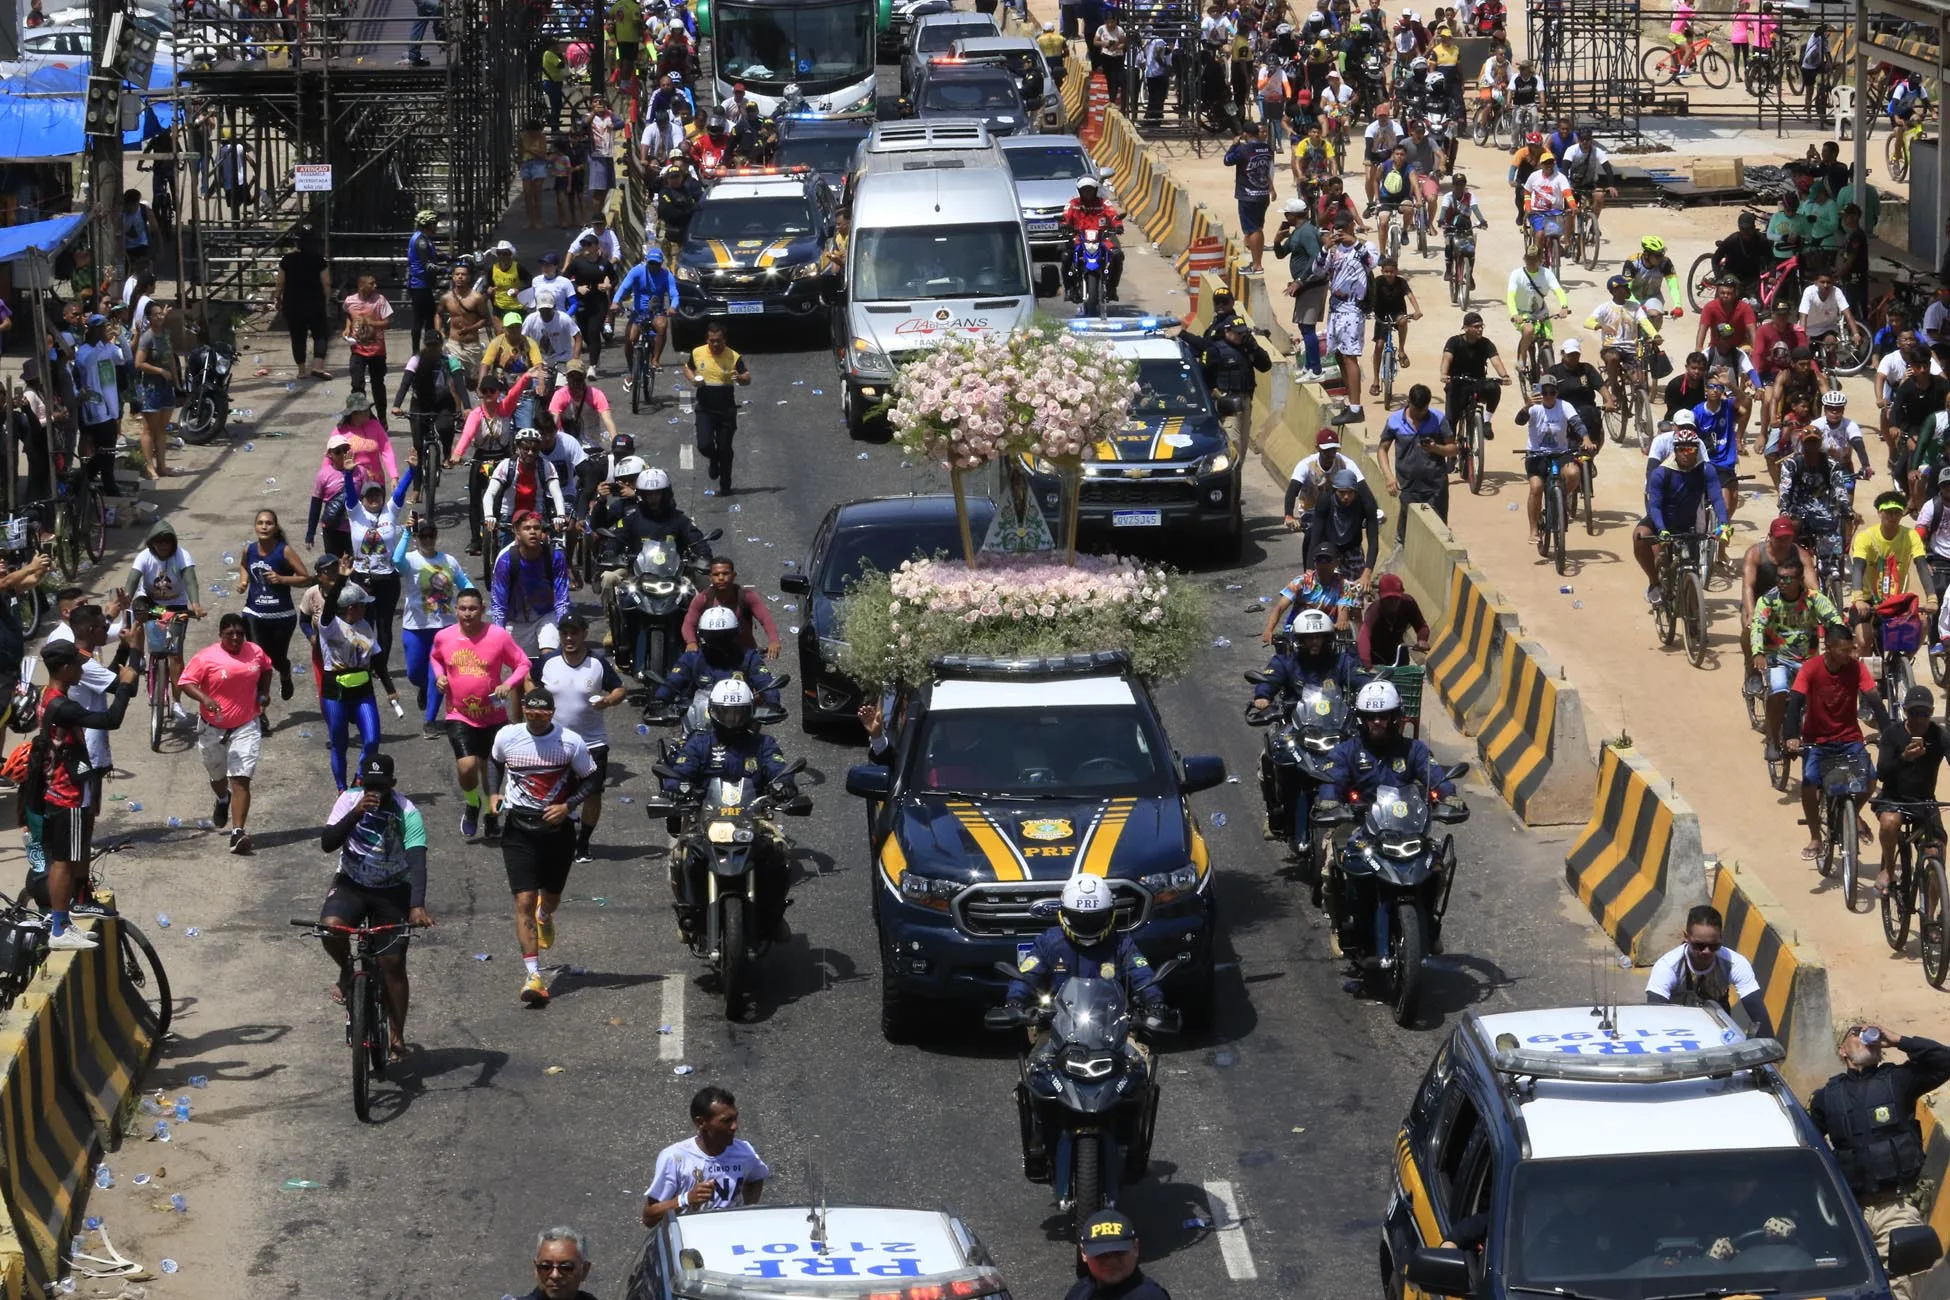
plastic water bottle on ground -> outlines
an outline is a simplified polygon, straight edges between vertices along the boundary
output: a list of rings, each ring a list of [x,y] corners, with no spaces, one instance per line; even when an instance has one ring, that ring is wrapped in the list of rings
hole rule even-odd
[[[168,929],[172,923],[170,917],[165,913],[158,913],[156,919],[160,928]]]
[[[175,1103],[174,1111],[177,1122],[187,1122],[191,1120],[192,1104],[191,1099],[186,1095],[178,1097]]]
[[[103,1165],[97,1169],[95,1176],[95,1185],[100,1189],[106,1190],[115,1187],[115,1178],[109,1166]]]

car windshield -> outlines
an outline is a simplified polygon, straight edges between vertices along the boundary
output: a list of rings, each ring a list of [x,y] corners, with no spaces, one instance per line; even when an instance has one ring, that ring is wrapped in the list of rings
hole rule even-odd
[[[900,522],[883,526],[842,529],[834,535],[820,578],[820,589],[827,595],[838,596],[867,569],[887,574],[908,560],[962,552],[957,520],[951,518]],[[986,532],[992,508],[985,499],[970,500],[970,525],[978,537]]]
[[[781,167],[806,166],[821,174],[844,173],[850,169],[859,143],[865,136],[864,132],[858,136],[829,135],[825,134],[790,136],[780,141],[775,154],[775,163]]]
[[[1859,1211],[1819,1156],[1806,1148],[1724,1151],[1521,1162],[1512,1185],[1504,1263],[1510,1288],[1556,1289],[1599,1300],[1644,1300],[1693,1292],[1727,1295],[1748,1292],[1845,1294],[1871,1284],[1872,1274],[1859,1243]]]
[[[929,714],[914,752],[911,789],[1014,797],[1094,797],[1111,791],[1121,795],[1156,796],[1169,791],[1164,747],[1138,708],[1127,705],[952,710]]]
[[[806,94],[822,93],[874,77],[875,11],[872,4],[851,0],[846,3],[814,6],[718,4],[712,10],[720,80],[743,80],[772,93],[795,81]]]
[[[949,114],[975,114],[987,112],[1015,112],[1020,110],[1020,99],[1013,81],[1005,74],[998,72],[991,76],[975,76],[961,75],[950,78],[936,78],[929,81],[921,102],[922,109]]]
[[[744,198],[699,204],[688,231],[689,238],[727,241],[770,241],[808,235],[815,229],[811,208],[804,197],[792,196]]]
[[[1193,416],[1211,414],[1213,407],[1204,380],[1197,367],[1187,357],[1175,359],[1147,359],[1139,362],[1137,380],[1140,390],[1131,403],[1131,413],[1137,417],[1176,416]]]
[[[1030,280],[1021,224],[1013,221],[981,224],[871,229],[856,231],[854,255],[849,259],[856,276],[854,296],[861,301],[879,301],[1020,295],[1030,293]]]
[[[915,49],[918,54],[945,53],[957,39],[997,35],[993,21],[968,21],[964,22],[944,22],[925,25],[915,35]]]
[[[1013,177],[1018,182],[1073,180],[1091,173],[1082,149],[1072,146],[1011,149],[1003,151]]]

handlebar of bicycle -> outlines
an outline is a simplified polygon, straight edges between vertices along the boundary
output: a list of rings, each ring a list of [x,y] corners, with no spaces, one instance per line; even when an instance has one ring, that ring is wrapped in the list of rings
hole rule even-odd
[[[293,927],[307,928],[318,934],[334,933],[348,935],[375,934],[398,930],[419,930],[427,927],[410,922],[395,923],[384,925],[355,926],[315,919],[293,919],[288,922]]]

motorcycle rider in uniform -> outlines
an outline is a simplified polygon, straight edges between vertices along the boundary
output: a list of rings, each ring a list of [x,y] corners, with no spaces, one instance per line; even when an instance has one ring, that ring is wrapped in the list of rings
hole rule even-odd
[[[1304,688],[1332,681],[1346,697],[1354,696],[1361,667],[1355,657],[1336,645],[1333,619],[1315,608],[1301,611],[1289,628],[1287,645],[1276,651],[1255,688],[1248,717],[1263,717],[1276,705],[1298,700]],[[1260,786],[1266,809],[1265,840],[1286,839],[1293,820],[1293,804],[1299,793],[1296,769],[1275,763],[1273,742],[1270,738],[1260,757]]]
[[[633,559],[645,541],[663,541],[676,545],[687,559],[694,557],[708,559],[712,553],[701,529],[675,504],[668,473],[652,466],[639,474],[635,481],[635,509],[624,514],[619,521],[620,545],[626,557]],[[629,574],[629,566],[605,571],[601,587],[606,599]]]
[[[666,794],[675,799],[685,783],[700,791],[712,777],[753,778],[762,793],[786,795],[788,802],[780,808],[811,808],[811,797],[798,791],[793,777],[784,774],[788,764],[775,738],[757,729],[754,718],[755,695],[749,683],[732,677],[718,682],[711,690],[709,708],[711,728],[693,734],[673,756],[670,765],[673,775],[662,782]],[[755,875],[755,928],[757,936],[782,943],[790,936],[784,917],[789,876],[789,847],[782,833],[769,821],[759,822],[760,840],[752,846]],[[682,868],[697,861],[675,852],[670,856],[672,889],[677,905],[680,939],[689,946],[703,926],[703,881]]]
[[[1830,1078],[1812,1097],[1807,1111],[1816,1128],[1828,1138],[1880,1254],[1885,1255],[1893,1229],[1925,1222],[1912,1199],[1923,1171],[1925,1152],[1915,1106],[1921,1098],[1950,1079],[1950,1047],[1918,1036],[1900,1034],[1871,1024],[1849,1027],[1837,1047],[1846,1070]],[[1912,1289],[1908,1277],[1893,1277],[1890,1289],[1897,1300],[1910,1300]],[[1883,1061],[1883,1051],[1890,1046],[1904,1052],[1908,1059],[1900,1065]]]
[[[1073,302],[1082,302],[1081,270],[1077,264],[1077,237],[1093,230],[1099,234],[1106,257],[1105,290],[1106,301],[1117,301],[1124,256],[1115,236],[1123,231],[1122,219],[1116,209],[1102,200],[1097,179],[1087,175],[1076,180],[1077,197],[1068,202],[1059,224],[1074,237],[1063,262],[1063,276],[1068,299]]]
[[[728,607],[711,607],[700,616],[697,631],[699,649],[684,652],[673,665],[665,680],[658,686],[647,713],[656,713],[673,704],[682,707],[698,689],[712,690],[721,681],[735,679],[746,682],[762,704],[773,707],[781,705],[779,691],[764,652],[741,646],[737,615]]]

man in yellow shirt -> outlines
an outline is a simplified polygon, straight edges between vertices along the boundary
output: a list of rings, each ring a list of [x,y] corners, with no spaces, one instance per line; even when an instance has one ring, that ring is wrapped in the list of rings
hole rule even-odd
[[[1851,550],[1850,622],[1854,625],[1858,647],[1863,654],[1873,653],[1874,609],[1881,601],[1910,590],[1910,576],[1913,572],[1933,627],[1937,601],[1927,560],[1927,550],[1916,529],[1902,525],[1908,499],[1902,491],[1890,489],[1876,497],[1877,525],[1856,530]]]
[[[627,75],[635,72],[642,35],[642,15],[638,0],[617,0],[610,8],[611,29],[617,53],[617,70]]]
[[[481,375],[494,374],[511,384],[514,378],[531,369],[539,368],[544,361],[537,341],[524,335],[522,331],[525,318],[519,310],[508,312],[501,317],[503,331],[492,339],[482,351],[480,369]]]
[[[1036,45],[1044,57],[1055,85],[1060,89],[1067,73],[1068,43],[1058,31],[1055,24],[1046,22],[1036,40]]]
[[[732,496],[733,441],[737,426],[737,386],[749,386],[752,377],[741,355],[727,346],[725,324],[713,321],[707,325],[705,344],[692,350],[684,365],[686,378],[695,388],[697,450],[708,459],[709,476],[719,484],[718,496]]]
[[[550,130],[556,129],[560,125],[564,96],[564,84],[567,70],[565,58],[554,45],[544,47],[540,61],[541,87],[550,109],[548,121]]]

